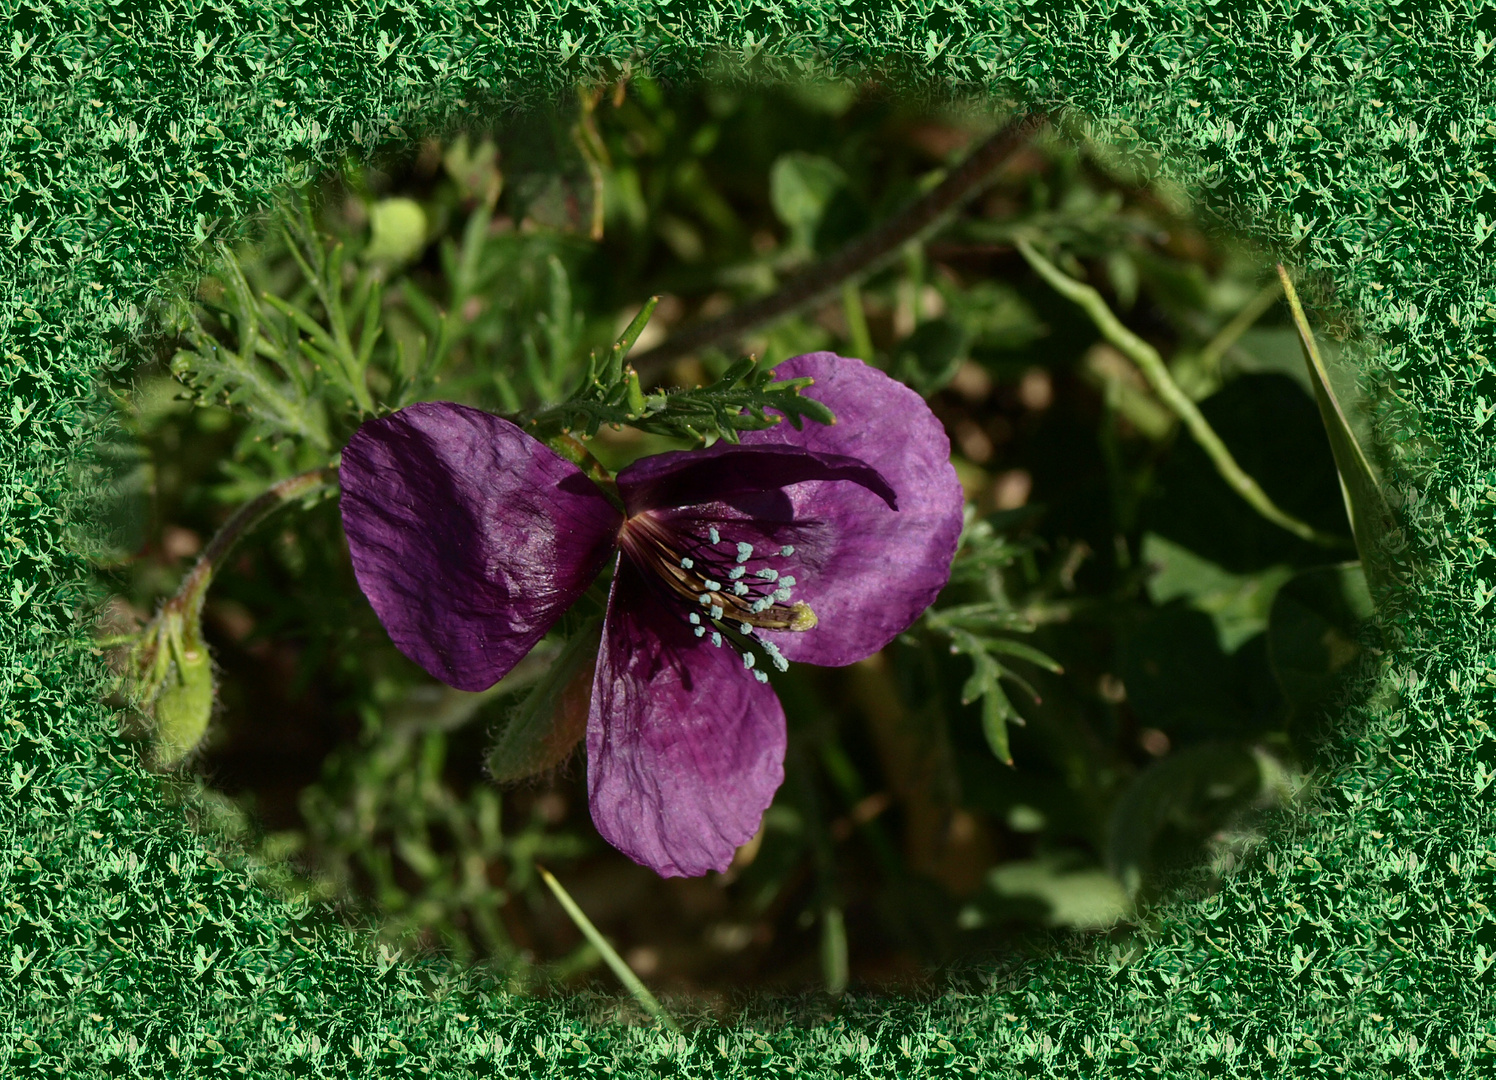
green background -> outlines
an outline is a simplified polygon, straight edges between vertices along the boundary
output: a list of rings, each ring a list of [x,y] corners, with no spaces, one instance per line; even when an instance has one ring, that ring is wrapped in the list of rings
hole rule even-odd
[[[832,3],[510,5],[206,6],[195,2],[145,15],[126,5],[6,4],[0,124],[0,609],[0,787],[2,1072],[8,1076],[944,1075],[1385,1076],[1478,1074],[1496,1064],[1493,778],[1496,749],[1487,721],[1496,673],[1486,612],[1496,572],[1482,535],[1496,502],[1488,427],[1496,383],[1488,358],[1496,295],[1488,260],[1496,206],[1487,175],[1496,121],[1491,91],[1496,7],[1247,5]],[[627,60],[660,76],[763,80],[808,74],[875,75],[918,95],[986,94],[1030,108],[1072,107],[1094,118],[1097,135],[1162,157],[1165,171],[1219,216],[1311,274],[1311,319],[1379,343],[1359,353],[1366,375],[1392,391],[1378,428],[1391,450],[1389,480],[1417,575],[1383,627],[1393,643],[1337,730],[1306,804],[1274,821],[1246,864],[1214,896],[1180,898],[1129,940],[1059,939],[1043,954],[978,968],[926,998],[767,1002],[740,1025],[670,1033],[599,1022],[609,1004],[595,999],[513,1000],[464,971],[376,951],[329,912],[274,901],[228,853],[214,854],[98,701],[108,673],[88,644],[87,617],[102,597],[88,575],[86,531],[98,499],[78,471],[110,410],[93,377],[139,361],[155,298],[194,280],[205,268],[204,238],[240,236],[278,188],[304,181],[342,152],[367,153],[534,101]]]

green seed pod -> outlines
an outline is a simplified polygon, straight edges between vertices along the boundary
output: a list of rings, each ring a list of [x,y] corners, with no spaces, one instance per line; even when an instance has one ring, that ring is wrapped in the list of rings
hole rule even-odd
[[[182,661],[174,665],[161,687],[153,707],[156,734],[155,765],[162,770],[175,767],[202,741],[212,712],[214,687],[211,661],[204,645],[198,644],[196,648],[184,650]]]

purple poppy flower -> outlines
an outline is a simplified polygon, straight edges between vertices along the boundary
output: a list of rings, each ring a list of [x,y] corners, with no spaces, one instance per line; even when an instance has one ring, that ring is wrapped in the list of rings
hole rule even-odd
[[[815,379],[805,391],[836,413],[835,426],[782,424],[711,448],[660,454],[627,466],[616,478],[622,514],[579,469],[505,419],[453,403],[419,403],[361,426],[342,453],[341,510],[357,581],[398,648],[433,676],[461,690],[483,690],[507,673],[582,594],[615,550],[618,554],[594,678],[586,735],[590,808],[600,834],[629,857],[665,876],[695,876],[727,867],[736,848],[752,838],[784,774],[785,716],[761,666],[785,667],[788,660],[844,666],[878,651],[919,616],[947,581],[962,522],[963,501],[943,428],[916,392],[861,362],[821,351],[785,361],[775,374]]]

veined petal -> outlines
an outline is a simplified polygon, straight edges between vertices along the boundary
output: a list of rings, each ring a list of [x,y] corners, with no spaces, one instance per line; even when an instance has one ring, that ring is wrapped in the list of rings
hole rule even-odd
[[[420,403],[362,425],[344,448],[340,465],[341,511],[357,581],[398,649],[434,676],[460,690],[477,691],[492,685],[518,662],[592,582],[612,548],[622,517],[579,469],[505,419],[455,403]]]
[[[699,876],[710,870],[726,870],[736,849],[757,833],[763,814],[782,781],[786,738],[784,713],[771,687],[756,680],[727,641],[714,648],[708,637],[696,638],[685,614],[646,581],[628,558],[620,557],[612,588],[595,679],[587,733],[588,783],[592,816],[600,835],[624,854],[664,876]]]
[[[735,445],[719,441],[709,448],[666,452],[639,460],[620,471],[616,478],[620,493],[630,514],[662,508],[677,508],[756,493],[775,491],[788,485],[808,481],[849,481],[868,489],[893,508],[897,505],[895,492],[887,480],[875,468],[852,456],[789,445]]]
[[[834,426],[807,422],[799,432],[786,422],[764,431],[744,433],[742,443],[753,446],[797,446],[814,452],[851,457],[877,470],[896,493],[897,512],[869,490],[854,484],[812,480],[785,487],[784,500],[730,500],[745,519],[731,531],[750,534],[756,526],[764,535],[763,545],[789,544],[795,553],[772,564],[779,573],[794,576],[793,599],[808,604],[819,620],[813,630],[765,632],[788,659],[830,666],[849,664],[878,651],[919,616],[947,582],[962,526],[964,495],[950,461],[950,443],[943,427],[917,392],[858,360],[821,352],[790,358],[774,370],[782,378],[814,377],[815,383],[801,392],[826,404],[837,417]]]

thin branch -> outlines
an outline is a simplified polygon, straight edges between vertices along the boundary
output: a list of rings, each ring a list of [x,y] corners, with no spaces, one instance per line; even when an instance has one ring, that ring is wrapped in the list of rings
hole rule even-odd
[[[932,190],[879,227],[787,281],[772,294],[719,317],[688,328],[632,359],[646,384],[651,383],[668,363],[712,345],[733,341],[753,329],[813,305],[846,283],[878,268],[889,256],[976,194],[1015,153],[1028,142],[1038,128],[1048,120],[1045,113],[1033,113],[1015,119],[989,139]]]
[[[1094,288],[1076,281],[1051,264],[1026,239],[1017,238],[1016,245],[1030,265],[1058,292],[1085,310],[1107,341],[1135,362],[1155,393],[1183,422],[1196,441],[1211,459],[1222,478],[1263,517],[1309,542],[1331,548],[1345,546],[1343,538],[1322,532],[1277,507],[1260,486],[1238,463],[1190,398],[1175,382],[1158,352],[1122,324]]]

